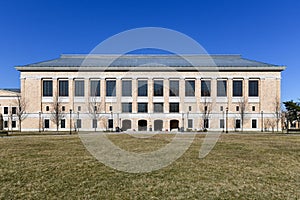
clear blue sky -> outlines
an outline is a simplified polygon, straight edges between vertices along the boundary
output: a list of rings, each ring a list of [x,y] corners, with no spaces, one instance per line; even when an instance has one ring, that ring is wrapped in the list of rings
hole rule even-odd
[[[300,99],[300,74],[298,69],[300,62],[300,0],[193,0],[189,1],[163,0],[138,0],[116,1],[112,0],[100,1],[93,0],[87,1],[72,0],[66,1],[51,0],[47,1],[35,0],[1,0],[0,5],[0,88],[19,88],[19,74],[13,67],[17,65],[22,65],[55,58],[64,53],[88,53],[103,40],[115,34],[129,29],[141,27],[162,27],[176,30],[188,35],[197,41],[211,54],[240,54],[244,57],[279,65],[285,65],[289,68],[282,73],[282,100]]]

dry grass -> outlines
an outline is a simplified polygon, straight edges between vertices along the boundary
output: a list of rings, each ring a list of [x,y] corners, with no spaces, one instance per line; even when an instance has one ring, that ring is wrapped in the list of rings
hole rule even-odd
[[[166,168],[151,173],[137,174],[132,174],[116,171],[98,162],[85,149],[77,135],[67,136],[21,136],[0,138],[0,199],[7,199],[300,199],[300,136],[285,135],[235,134],[222,135],[214,150],[204,159],[198,159],[199,149],[204,136],[199,134],[190,148],[182,157]],[[110,135],[111,140],[122,148],[136,152],[157,149],[170,141],[172,135],[160,135],[144,140],[133,138],[127,135]]]

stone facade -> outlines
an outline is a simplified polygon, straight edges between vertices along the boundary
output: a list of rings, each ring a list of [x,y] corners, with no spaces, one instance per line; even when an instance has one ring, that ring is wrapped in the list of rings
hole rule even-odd
[[[70,63],[59,64],[55,65],[62,57],[56,60],[35,65],[20,66],[16,68],[21,72],[21,86],[22,96],[27,102],[26,109],[28,116],[23,122],[23,130],[56,130],[56,124],[54,118],[54,110],[55,104],[59,106],[59,130],[79,129],[83,131],[115,129],[119,127],[124,129],[145,130],[151,131],[158,130],[170,131],[174,129],[191,130],[201,130],[206,129],[214,131],[237,130],[258,131],[267,126],[271,126],[276,120],[276,102],[280,102],[280,90],[281,72],[285,67],[272,65],[260,66],[260,62],[243,63],[224,65],[217,63],[213,70],[200,66],[192,68],[186,67],[160,67],[148,65],[131,66],[127,63],[111,67],[106,66],[102,67],[74,64],[72,60],[79,57],[69,55]],[[179,96],[170,96],[170,81],[178,81]],[[147,96],[139,96],[139,84],[141,80],[147,81]],[[91,92],[91,81],[100,81],[99,95],[94,96]],[[125,81],[131,81],[128,89],[132,90],[129,95],[124,96],[122,86]],[[83,86],[80,90],[84,94],[79,96],[75,94],[76,81],[83,81]],[[224,95],[218,94],[219,80],[225,82]],[[156,81],[163,84],[160,89],[162,93],[156,96],[157,90],[154,86]],[[46,85],[45,81],[49,81],[51,91],[51,95],[45,95]],[[222,60],[241,59],[240,57],[223,56]],[[130,56],[126,59],[140,59],[148,56]],[[106,88],[109,80],[115,87],[111,90]],[[162,112],[153,107],[163,105]],[[98,55],[97,60],[105,59],[105,55]],[[189,87],[192,91],[193,95],[186,95]],[[146,105],[142,103],[146,103],[147,111],[138,109]],[[242,95],[234,95],[240,88]],[[208,89],[209,93],[205,94],[202,90]],[[191,89],[187,82],[192,84]],[[249,95],[250,89],[253,94]],[[128,111],[126,106],[131,107]],[[108,95],[112,91],[112,96]],[[242,115],[240,110],[244,111]]]

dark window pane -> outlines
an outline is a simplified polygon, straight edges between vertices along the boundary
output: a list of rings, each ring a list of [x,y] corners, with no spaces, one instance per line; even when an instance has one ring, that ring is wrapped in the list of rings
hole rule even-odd
[[[217,96],[223,97],[221,96],[227,96],[227,81],[225,80],[220,80],[218,81],[217,82]]]
[[[107,80],[106,83],[106,96],[116,96],[116,81],[114,80]]]
[[[113,128],[113,119],[108,119],[108,128]]]
[[[123,80],[122,83],[122,96],[132,96],[132,81],[130,80]]]
[[[257,128],[257,121],[258,120],[254,119],[252,121],[252,128]]]
[[[249,96],[252,96],[257,97],[258,95],[258,81],[256,80],[253,80],[249,81]]]
[[[148,111],[148,104],[146,103],[138,103],[138,112],[147,113]]]
[[[154,103],[154,112],[157,113],[162,113],[163,111],[163,103]]]
[[[185,96],[195,96],[195,81],[193,80],[188,80],[190,81],[185,81]]]
[[[139,80],[138,83],[138,96],[148,96],[148,87],[147,80]]]
[[[132,111],[132,103],[122,103],[122,112],[129,113],[133,112]]]
[[[170,86],[169,91],[169,96],[179,96],[179,81],[177,80],[171,80],[169,83],[169,88]]]
[[[59,96],[65,97],[69,96],[69,89],[68,82],[69,84],[68,80],[62,80],[60,81],[59,82]]]
[[[205,129],[209,128],[209,119],[204,119],[203,123],[204,121],[204,127]]]
[[[237,81],[233,81],[233,96],[244,96],[242,95],[243,93],[243,88],[242,90],[243,84],[241,80],[235,80]]]
[[[224,119],[220,119],[220,128],[224,128]]]
[[[179,113],[179,103],[169,103],[169,111],[170,113],[173,112]]]
[[[12,114],[17,114],[17,108],[16,107],[12,107]]]
[[[92,122],[92,126],[93,128],[97,128],[97,119],[93,119]]]
[[[75,80],[75,96],[84,96],[84,80]]]
[[[47,97],[48,96],[53,96],[53,84],[52,80],[44,80],[43,83],[43,96]]]
[[[4,114],[8,114],[8,107],[4,107]]]
[[[236,128],[241,128],[241,120],[240,119],[236,119],[235,129]]]
[[[188,119],[188,128],[193,128],[193,120],[192,119]]]
[[[210,96],[211,90],[211,81],[207,80],[205,81],[201,81],[201,96]]]
[[[155,80],[154,83],[154,96],[163,96],[163,81],[161,80]]]
[[[44,122],[44,128],[49,128],[50,126],[50,120],[49,119],[45,119]]]
[[[16,121],[12,121],[12,128],[16,128]]]
[[[8,121],[4,121],[4,128],[8,128]]]
[[[81,128],[82,127],[81,123],[82,125],[81,119],[77,119],[77,123],[76,124],[77,128]]]
[[[61,122],[61,128],[65,128],[65,119],[62,119]]]
[[[91,80],[90,83],[90,96],[100,96],[100,80]]]

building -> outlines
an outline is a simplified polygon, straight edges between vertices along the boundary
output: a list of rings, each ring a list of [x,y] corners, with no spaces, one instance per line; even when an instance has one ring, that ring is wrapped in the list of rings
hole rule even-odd
[[[20,93],[19,89],[0,89],[0,130],[18,130],[18,108],[18,100],[21,94]]]
[[[183,56],[171,55],[61,55],[59,58],[47,61],[16,67],[20,72],[22,97],[27,103],[26,111],[28,115],[22,124],[23,130],[56,130],[56,126],[61,130],[77,129],[86,131],[95,130],[115,130],[118,126],[124,130],[132,129],[143,131],[170,131],[174,129],[187,130],[205,130],[222,131],[226,128],[230,131],[243,129],[250,131],[257,131],[274,123],[276,112],[276,102],[280,102],[281,71],[285,70],[285,66],[274,65],[243,58],[239,55],[187,55]]]

